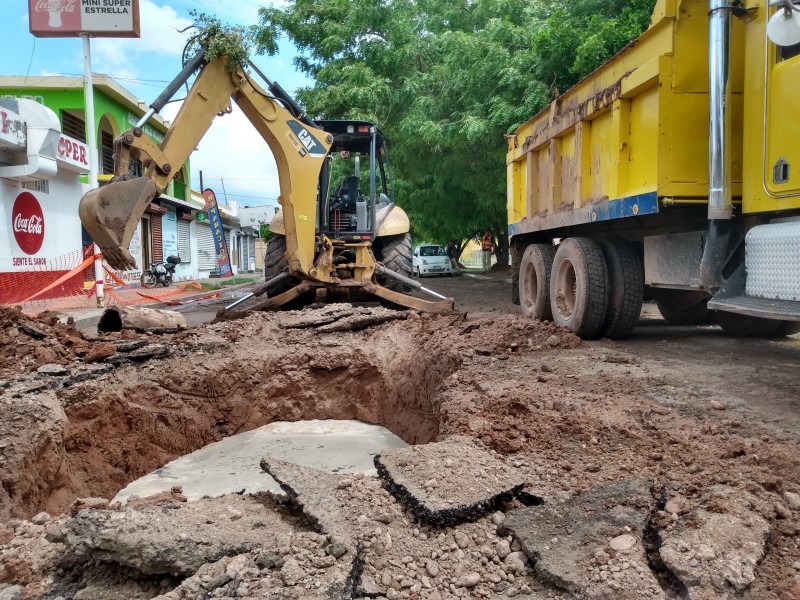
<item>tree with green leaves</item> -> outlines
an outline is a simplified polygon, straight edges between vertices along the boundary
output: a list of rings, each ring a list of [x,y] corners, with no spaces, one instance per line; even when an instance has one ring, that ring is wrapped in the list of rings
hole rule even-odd
[[[467,240],[489,227],[496,235],[499,264],[508,264],[505,189],[505,135],[545,107],[559,91],[570,87],[645,29],[655,0],[298,0],[281,7],[261,8],[255,43],[260,50],[275,53],[279,36],[287,35],[300,50],[297,67],[314,79],[314,86],[297,94],[309,113],[327,118],[360,118],[378,123],[389,141],[398,202],[409,214],[415,234],[430,241]]]

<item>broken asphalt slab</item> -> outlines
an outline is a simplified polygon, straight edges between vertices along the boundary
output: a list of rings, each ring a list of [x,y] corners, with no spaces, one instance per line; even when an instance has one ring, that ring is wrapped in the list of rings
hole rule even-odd
[[[755,579],[757,567],[765,556],[770,538],[770,529],[768,521],[754,511],[756,500],[745,491],[719,486],[709,492],[698,507],[682,516],[672,525],[659,532],[660,547],[659,554],[665,565],[686,588],[686,596],[689,600],[722,599],[738,597]]]
[[[312,328],[321,333],[328,333],[344,331],[358,331],[376,325],[395,320],[403,320],[407,318],[407,312],[393,310],[381,307],[373,307],[369,308],[355,307],[349,304],[335,304],[325,306],[319,309],[307,311],[299,314],[288,313],[282,320],[280,327],[286,329],[293,329]]]
[[[444,441],[416,446],[386,450],[375,457],[374,462],[381,480],[390,493],[417,518],[425,522],[438,525],[452,525],[479,518],[520,492],[525,482],[523,477],[517,470],[487,451],[481,449],[466,437],[454,437]]]
[[[65,543],[77,557],[118,564],[148,575],[190,576],[207,563],[256,550],[278,549],[292,535],[293,527],[278,513],[254,498],[233,495],[218,499],[201,500],[176,510],[164,505],[151,506],[138,510],[109,510],[85,509],[76,514],[65,529],[50,532],[49,541]]]
[[[262,470],[270,475],[287,495],[291,504],[310,520],[316,530],[331,537],[331,553],[340,556],[347,551],[353,553],[355,546],[351,528],[346,521],[343,508],[335,499],[334,490],[338,489],[344,477],[332,474],[269,457],[263,457],[260,463]]]
[[[643,544],[643,539],[654,503],[651,491],[653,485],[647,480],[632,480],[596,487],[562,503],[554,503],[517,509],[509,512],[500,527],[515,537],[534,566],[535,571],[543,580],[581,597],[604,597],[625,599],[664,598],[664,593],[649,568]]]

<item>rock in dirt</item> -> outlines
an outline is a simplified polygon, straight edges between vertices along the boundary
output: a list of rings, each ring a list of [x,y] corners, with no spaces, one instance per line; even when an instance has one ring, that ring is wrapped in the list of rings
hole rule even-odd
[[[646,597],[664,598],[661,588],[649,569],[642,543],[643,534],[654,502],[651,493],[651,483],[645,480],[634,480],[596,487],[563,503],[523,508],[509,512],[501,527],[512,533],[534,565],[535,571],[541,578],[581,597],[603,597],[636,600]]]
[[[800,495],[796,493],[786,491],[783,495],[785,500],[789,507],[793,510],[800,510]]]
[[[93,345],[89,352],[85,355],[84,360],[87,363],[101,362],[107,358],[115,354],[117,350],[117,346],[110,342],[101,342]]]
[[[770,534],[769,523],[752,509],[756,501],[746,492],[723,487],[718,487],[711,490],[700,507],[682,517],[666,529],[659,532],[660,546],[659,553],[664,564],[686,587],[689,599],[732,598],[748,588],[755,578],[758,565],[764,557]]]
[[[8,585],[0,584],[0,600],[20,600],[21,598],[22,587],[17,585]]]
[[[441,525],[450,525],[477,518],[494,509],[501,501],[511,499],[524,486],[524,479],[519,471],[477,446],[467,438],[457,436],[442,442],[387,450],[376,456],[374,460],[379,476],[388,490],[418,518],[424,521]]]
[[[57,364],[45,364],[37,369],[37,373],[48,376],[63,376],[69,373],[68,369],[61,365]]]

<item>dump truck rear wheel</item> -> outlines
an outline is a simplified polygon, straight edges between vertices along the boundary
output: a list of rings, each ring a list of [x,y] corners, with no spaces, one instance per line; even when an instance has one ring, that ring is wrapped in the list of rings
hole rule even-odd
[[[388,269],[410,278],[412,274],[412,261],[411,238],[410,233],[379,238],[376,243],[376,257]],[[410,286],[390,277],[379,277],[378,282],[383,286],[390,290],[408,294],[412,291]]]
[[[780,321],[722,311],[716,311],[717,322],[727,334],[737,337],[773,337],[776,331],[783,322]]]
[[[777,337],[790,336],[800,333],[800,322],[794,321],[781,321],[778,327],[773,334]]]
[[[523,253],[519,269],[519,303],[524,315],[543,321],[549,321],[553,319],[550,303],[550,283],[555,251],[554,246],[547,244],[532,244],[527,247]]]
[[[618,238],[599,241],[606,261],[609,277],[609,302],[607,315],[600,336],[612,339],[624,339],[629,337],[638,322],[643,302],[644,278],[642,264],[638,254],[632,243],[623,239]]]
[[[704,297],[702,293],[683,290],[670,290],[664,289],[657,292],[655,296],[656,304],[662,316],[670,323],[676,325],[693,325],[707,322],[709,315],[709,311],[707,307],[708,298]]]
[[[550,301],[554,324],[567,328],[584,339],[593,339],[597,337],[604,323],[609,300],[608,283],[608,271],[602,250],[596,242],[588,238],[569,238],[562,241],[555,253],[550,285]]]

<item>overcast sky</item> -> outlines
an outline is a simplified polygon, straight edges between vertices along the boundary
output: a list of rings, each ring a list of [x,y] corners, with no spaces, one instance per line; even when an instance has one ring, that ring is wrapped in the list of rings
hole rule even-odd
[[[126,39],[95,38],[91,43],[93,72],[111,76],[132,93],[149,104],[181,69],[181,56],[187,34],[179,34],[180,30],[191,24],[189,9],[215,16],[230,24],[255,25],[259,7],[268,4],[270,0],[140,0],[141,37]],[[218,118],[191,158],[192,187],[199,190],[199,173],[202,169],[205,186],[213,188],[218,197],[237,201],[243,207],[277,203],[279,189],[275,164],[267,146],[234,104],[234,113],[223,118]],[[3,0],[3,17],[0,21],[0,35],[4,48],[0,75],[60,75],[81,76],[83,72],[82,43],[80,39],[58,38],[35,38],[29,33],[28,0]],[[284,41],[279,54],[274,57],[256,56],[252,60],[265,74],[291,92],[310,84],[309,80],[295,70],[291,61],[297,52],[288,41]],[[178,104],[170,104],[162,115],[169,120],[177,112]]]

